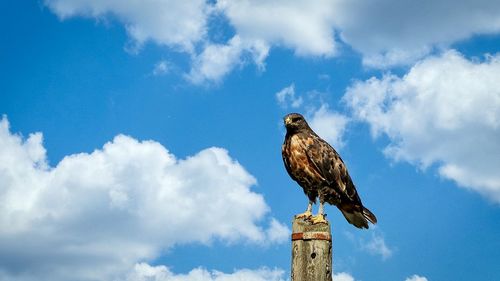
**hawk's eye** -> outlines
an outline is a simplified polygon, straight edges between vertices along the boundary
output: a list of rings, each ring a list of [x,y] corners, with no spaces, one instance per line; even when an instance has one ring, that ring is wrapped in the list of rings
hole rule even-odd
[[[292,118],[292,122],[294,122],[294,123],[299,121],[300,119],[301,121],[301,117],[294,117]]]

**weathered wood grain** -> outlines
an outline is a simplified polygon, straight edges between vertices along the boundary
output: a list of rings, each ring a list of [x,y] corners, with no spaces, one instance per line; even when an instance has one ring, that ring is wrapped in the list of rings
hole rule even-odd
[[[332,281],[332,247],[331,230],[329,224],[320,224],[312,225],[310,222],[294,218],[292,226],[292,258],[291,281]]]

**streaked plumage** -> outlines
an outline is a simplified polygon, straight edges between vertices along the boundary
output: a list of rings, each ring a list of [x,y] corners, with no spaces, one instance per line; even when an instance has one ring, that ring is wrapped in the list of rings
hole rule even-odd
[[[297,216],[309,218],[315,223],[325,222],[323,212],[323,206],[324,202],[337,206],[349,223],[354,225],[359,228],[368,228],[368,221],[374,224],[378,221],[374,214],[364,207],[345,165],[343,161],[335,149],[317,135],[309,126],[302,115],[295,113],[291,113],[284,117],[285,126],[287,130],[284,143],[282,147],[282,153],[284,164],[289,175],[303,188],[304,192],[309,197],[309,204],[306,212]],[[312,216],[311,212],[312,204],[316,202],[316,198],[319,198],[320,204],[319,212],[317,216]]]

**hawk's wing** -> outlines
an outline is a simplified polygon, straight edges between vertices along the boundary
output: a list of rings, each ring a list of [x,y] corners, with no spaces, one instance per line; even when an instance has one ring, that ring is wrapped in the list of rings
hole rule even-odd
[[[333,147],[316,135],[311,133],[307,138],[306,142],[307,146],[306,149],[309,160],[320,175],[325,179],[327,186],[334,189],[341,197],[340,199],[346,203],[352,203],[361,205],[361,201],[355,187],[343,161]]]

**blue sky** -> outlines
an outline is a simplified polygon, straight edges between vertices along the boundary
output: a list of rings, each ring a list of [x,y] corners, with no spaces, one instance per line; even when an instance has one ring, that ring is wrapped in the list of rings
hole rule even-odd
[[[284,133],[282,118],[288,112],[302,112],[316,131],[338,149],[347,165],[365,205],[376,214],[380,223],[368,230],[359,230],[348,224],[335,207],[326,207],[334,238],[334,281],[377,281],[499,280],[500,276],[500,172],[500,4],[495,1],[355,1],[332,0],[310,1],[169,1],[47,0],[43,1],[2,1],[0,60],[0,236],[0,280],[131,280],[183,281],[284,280],[289,279],[291,222],[293,215],[304,211],[308,203],[299,186],[287,176],[280,157]]]

